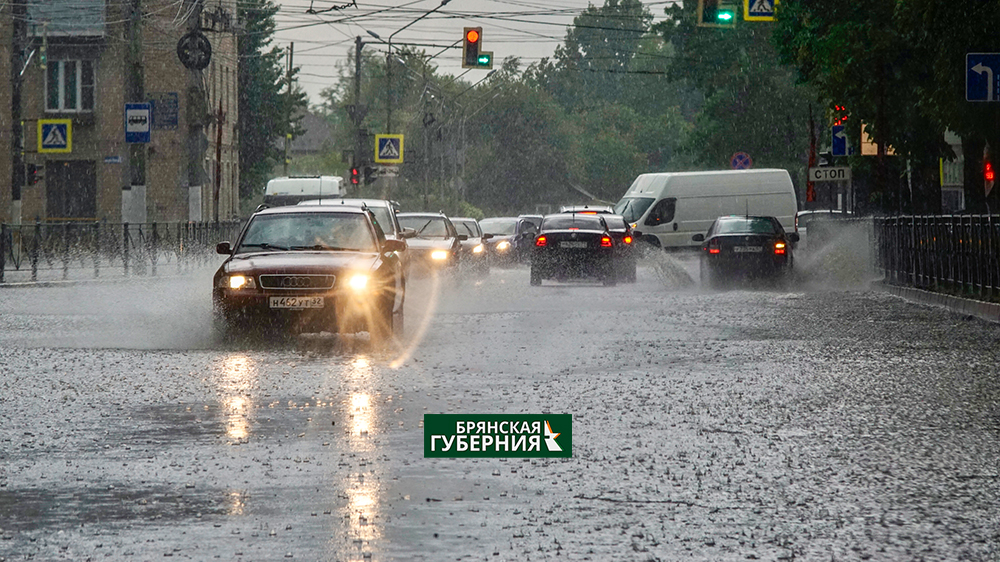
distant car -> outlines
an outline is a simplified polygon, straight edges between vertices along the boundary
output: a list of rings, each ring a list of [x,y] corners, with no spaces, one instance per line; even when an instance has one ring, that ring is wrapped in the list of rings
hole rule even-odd
[[[467,239],[466,235],[459,234],[450,219],[442,213],[398,213],[397,218],[404,229],[411,229],[415,232],[407,241],[409,249],[411,267],[416,267],[424,273],[435,271],[457,272],[460,263],[462,251],[461,242]]]
[[[700,269],[702,285],[717,287],[728,281],[745,278],[771,278],[779,280],[787,280],[793,269],[793,244],[799,239],[797,234],[785,232],[777,218],[768,216],[728,216],[716,218],[706,234],[697,234],[692,237],[693,241],[703,243]]]
[[[628,222],[620,215],[614,215],[602,214],[601,216],[605,221],[615,246],[615,269],[618,281],[633,283],[637,280],[637,261],[638,245],[637,238]]]
[[[229,336],[261,329],[281,329],[293,332],[326,331],[347,332],[368,331],[374,340],[391,335],[394,314],[402,315],[405,276],[399,254],[406,249],[403,241],[386,238],[375,224],[372,213],[357,207],[324,206],[292,206],[266,209],[252,215],[234,245],[224,241],[217,245],[217,252],[228,256],[214,276],[212,297],[216,317],[224,332]]]
[[[461,241],[462,253],[461,261],[464,268],[479,275],[488,275],[490,267],[490,256],[485,246],[485,242],[490,239],[493,235],[485,234],[481,231],[478,221],[471,218],[450,218],[459,234],[463,234],[467,236],[466,240]]]
[[[583,213],[606,214],[615,214],[615,210],[612,206],[602,205],[595,205],[586,204],[582,205],[572,205],[562,206],[560,209],[560,213]]]
[[[549,215],[544,218],[540,232],[536,237],[531,259],[530,285],[540,285],[544,279],[561,279],[591,277],[599,279],[607,286],[615,285],[617,280],[614,258],[615,245],[604,219],[601,215],[571,213]]]
[[[527,221],[534,225],[536,232],[540,227],[541,223],[545,215],[535,214],[524,214],[517,217],[523,221]]]
[[[494,264],[501,265],[509,265],[528,260],[537,229],[533,221],[527,218],[513,217],[493,217],[478,221],[483,232],[493,236],[486,242]]]
[[[797,212],[795,216],[795,223],[796,233],[799,235],[800,241],[796,246],[804,250],[809,249],[816,249],[808,247],[808,229],[810,224],[817,221],[824,222],[850,219],[854,217],[853,213],[837,210],[809,210]]]

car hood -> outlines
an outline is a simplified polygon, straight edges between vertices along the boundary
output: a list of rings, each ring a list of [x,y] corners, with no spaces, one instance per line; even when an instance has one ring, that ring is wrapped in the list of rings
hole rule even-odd
[[[296,251],[294,252],[274,252],[236,255],[226,262],[222,269],[224,273],[248,273],[316,272],[317,273],[348,269],[360,271],[370,271],[378,260],[378,255],[374,253]]]
[[[485,242],[490,245],[495,245],[501,241],[505,241],[509,242],[515,237],[512,235],[495,235]]]
[[[407,240],[408,248],[414,250],[448,250],[454,248],[454,239],[450,238],[446,239],[431,239],[411,238]]]

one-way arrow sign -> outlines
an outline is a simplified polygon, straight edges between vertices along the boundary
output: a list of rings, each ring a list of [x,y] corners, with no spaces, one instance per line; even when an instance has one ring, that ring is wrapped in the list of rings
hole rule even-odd
[[[1000,89],[1000,53],[968,53],[966,64],[967,73],[966,90],[966,101],[975,101],[994,102],[998,101],[998,89]]]

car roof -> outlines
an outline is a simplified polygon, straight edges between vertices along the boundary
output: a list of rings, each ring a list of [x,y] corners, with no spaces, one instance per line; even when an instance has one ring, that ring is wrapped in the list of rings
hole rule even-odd
[[[397,217],[432,217],[449,218],[442,213],[424,212],[409,212],[405,213],[397,213]]]
[[[341,213],[367,215],[366,211],[361,206],[347,206],[313,205],[301,206],[296,205],[292,206],[282,206],[263,209],[255,213],[255,215],[295,214],[312,213]]]
[[[328,206],[340,205],[345,206],[358,206],[365,205],[371,207],[392,207],[392,202],[382,199],[363,199],[351,198],[343,199],[330,197],[329,199],[313,199],[300,202],[296,205],[311,206],[319,205]]]

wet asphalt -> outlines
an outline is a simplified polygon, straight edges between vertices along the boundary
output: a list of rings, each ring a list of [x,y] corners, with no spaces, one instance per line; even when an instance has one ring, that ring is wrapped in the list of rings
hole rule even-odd
[[[870,290],[838,266],[812,270],[800,259],[800,279],[788,289],[761,287],[713,292],[699,290],[697,264],[689,257],[657,257],[641,264],[638,283],[606,287],[589,283],[552,283],[530,288],[527,269],[496,269],[483,281],[413,280],[397,342],[388,348],[373,346],[366,336],[313,336],[223,343],[213,338],[209,310],[210,271],[161,279],[79,286],[0,289],[0,560],[575,560],[1000,560],[1000,393],[997,326]],[[541,413],[573,414],[573,459],[423,459],[421,422],[425,413]]]

